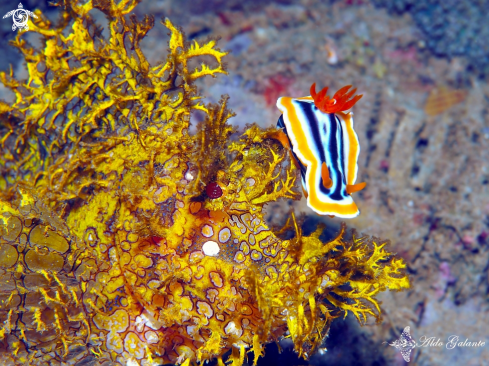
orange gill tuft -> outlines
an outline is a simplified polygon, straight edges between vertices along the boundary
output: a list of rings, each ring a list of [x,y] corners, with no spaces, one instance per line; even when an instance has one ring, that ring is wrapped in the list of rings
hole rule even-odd
[[[348,85],[340,89],[334,94],[333,98],[331,98],[327,95],[328,87],[326,87],[316,94],[315,88],[316,84],[315,83],[311,85],[310,91],[311,95],[317,108],[323,112],[328,114],[333,113],[342,112],[352,108],[355,104],[363,95],[358,95],[354,96],[357,89],[355,88],[349,91],[352,86]]]

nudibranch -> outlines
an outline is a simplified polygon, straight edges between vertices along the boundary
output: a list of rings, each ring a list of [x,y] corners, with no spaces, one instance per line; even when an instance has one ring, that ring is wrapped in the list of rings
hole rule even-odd
[[[284,130],[295,163],[300,170],[304,192],[307,197],[307,203],[309,207],[319,214],[350,218],[358,216],[359,210],[352,198],[351,194],[364,188],[366,183],[355,184],[358,168],[358,159],[360,148],[358,137],[354,129],[352,113],[346,113],[363,95],[355,95],[356,89],[350,90],[351,85],[340,88],[331,99],[326,95],[328,88],[323,89],[317,94],[314,83],[310,89],[311,96],[298,98],[286,97],[280,97],[277,102],[277,106],[283,114],[279,118],[277,126]]]

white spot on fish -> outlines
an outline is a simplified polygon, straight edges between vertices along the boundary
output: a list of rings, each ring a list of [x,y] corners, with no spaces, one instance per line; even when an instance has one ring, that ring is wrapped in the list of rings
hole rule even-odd
[[[219,240],[221,243],[225,243],[229,240],[231,236],[231,232],[229,228],[223,228],[219,233]]]
[[[208,256],[216,256],[219,254],[220,250],[219,244],[214,241],[208,241],[204,243],[202,249],[203,253]]]
[[[202,235],[208,238],[214,235],[213,230],[211,226],[209,225],[204,225],[201,231]]]
[[[193,180],[194,178],[194,177],[190,172],[189,170],[185,175],[185,179],[189,181]]]

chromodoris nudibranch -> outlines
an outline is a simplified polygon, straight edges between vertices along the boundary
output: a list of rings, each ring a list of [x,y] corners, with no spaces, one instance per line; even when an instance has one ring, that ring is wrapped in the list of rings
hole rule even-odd
[[[346,113],[363,95],[354,95],[357,89],[349,90],[352,86],[346,86],[337,91],[332,98],[327,97],[327,87],[316,94],[314,83],[310,88],[311,96],[299,98],[285,97],[280,97],[277,102],[277,106],[283,114],[279,118],[277,126],[285,132],[295,162],[301,173],[303,188],[307,197],[307,203],[309,207],[319,214],[350,218],[358,217],[359,211],[350,194],[365,188],[366,183],[355,184],[358,168],[358,159],[360,148],[358,137],[353,127],[352,113]]]

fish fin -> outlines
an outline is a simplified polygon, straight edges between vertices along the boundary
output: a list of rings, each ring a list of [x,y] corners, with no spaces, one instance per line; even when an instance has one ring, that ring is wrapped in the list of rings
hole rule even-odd
[[[362,190],[366,187],[366,182],[362,182],[362,183],[355,184],[346,186],[346,190],[347,194],[351,194]]]

